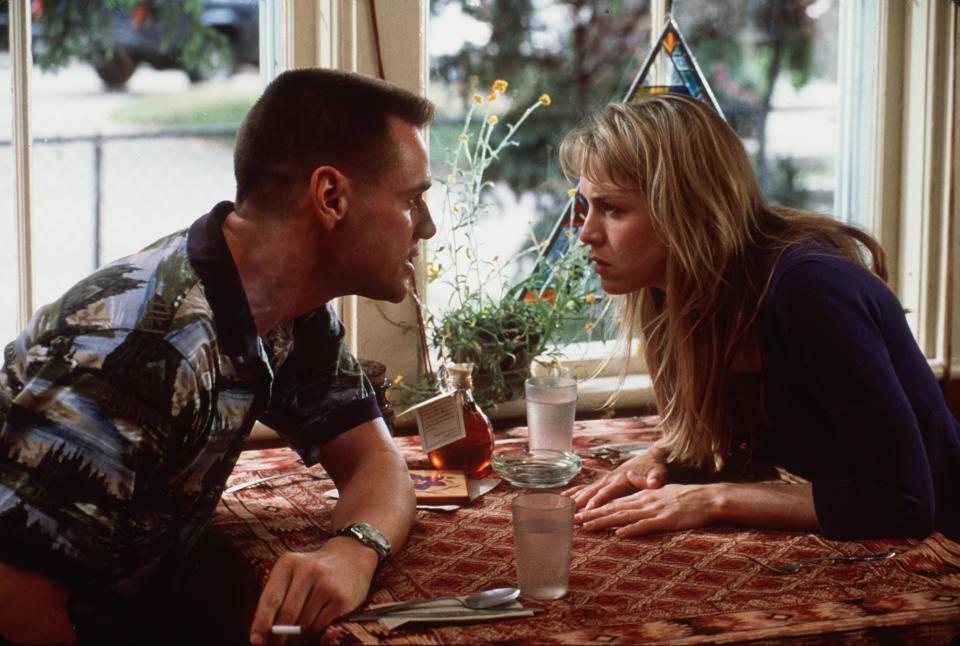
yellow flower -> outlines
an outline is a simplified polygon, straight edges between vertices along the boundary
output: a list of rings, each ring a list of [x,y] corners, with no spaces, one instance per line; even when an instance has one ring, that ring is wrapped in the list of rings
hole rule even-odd
[[[508,82],[501,79],[497,79],[493,84],[492,88],[494,92],[502,93],[506,90],[508,86]]]
[[[455,180],[455,178],[453,174],[448,174],[446,179],[448,183],[453,183]]]
[[[459,141],[468,142],[470,138],[470,134],[461,134],[457,137]]]
[[[564,233],[567,238],[572,238],[573,236],[572,232],[569,229],[564,232]]]
[[[551,98],[548,94],[544,93],[538,99],[539,103],[545,106],[549,106],[551,103]]]
[[[393,380],[393,385],[398,385],[404,381],[404,378],[402,374],[397,374]]]
[[[483,96],[478,93],[473,94],[473,99],[475,103],[479,104],[483,102]]]
[[[495,101],[497,97],[497,94],[493,93],[488,95],[487,100],[491,102]]]
[[[572,198],[577,194],[577,190],[576,188],[572,188],[567,191],[568,196]]]
[[[587,322],[585,325],[585,330],[588,331],[592,330],[595,326],[596,325],[592,322]]]
[[[427,270],[427,278],[431,281],[435,280],[440,277],[441,273],[439,269],[432,263],[428,263]]]
[[[458,204],[454,204],[451,209],[454,214],[459,214],[462,210],[460,205]]]
[[[492,115],[487,118],[487,123],[492,124],[490,125],[496,124],[499,120],[497,116],[496,115]]]
[[[596,295],[591,293],[592,294],[587,294],[585,297],[585,301],[588,303],[594,303],[597,299]]]

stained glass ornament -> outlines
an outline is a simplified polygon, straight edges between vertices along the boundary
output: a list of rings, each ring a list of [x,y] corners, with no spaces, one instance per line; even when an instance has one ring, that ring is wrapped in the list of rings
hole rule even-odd
[[[709,104],[720,116],[725,118],[721,109],[692,52],[686,42],[671,12],[661,33],[634,79],[622,101],[626,103],[634,103],[650,95],[664,93],[681,94],[695,98]],[[584,197],[577,190],[570,198],[552,231],[544,252],[540,256],[531,274],[533,278],[532,285],[519,296],[524,301],[544,300],[550,302],[550,296],[556,292],[550,287],[554,278],[552,269],[574,243],[585,220],[588,206]]]

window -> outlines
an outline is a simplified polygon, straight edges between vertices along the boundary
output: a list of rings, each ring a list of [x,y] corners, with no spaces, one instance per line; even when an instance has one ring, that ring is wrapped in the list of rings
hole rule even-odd
[[[955,292],[960,270],[954,258],[960,248],[959,217],[949,201],[950,187],[959,190],[954,150],[957,127],[957,11],[955,2],[879,3],[868,0],[770,0],[765,3],[724,2],[723,21],[740,20],[730,33],[746,62],[757,57],[764,28],[756,15],[783,5],[794,6],[814,28],[814,44],[809,52],[812,72],[802,84],[788,71],[776,83],[766,124],[781,134],[802,115],[819,120],[814,150],[768,136],[764,150],[786,181],[784,195],[805,197],[805,204],[830,211],[875,231],[891,257],[892,285],[906,307],[922,348],[941,375],[953,360],[953,374],[960,374],[960,309]],[[268,50],[276,53],[264,76],[283,68],[314,65],[338,67],[377,75],[371,6],[376,9],[386,79],[425,94],[430,83],[428,49],[431,20],[474,20],[468,42],[486,44],[475,56],[488,57],[499,48],[499,32],[474,25],[493,3],[486,0],[412,0],[322,0],[306,3],[260,2]],[[36,186],[42,179],[40,143],[35,143],[32,167],[25,164],[26,146],[16,143],[28,133],[22,107],[25,96],[18,66],[24,34],[11,38],[11,55],[0,54],[0,75],[10,75],[15,91],[1,110],[13,112],[14,130],[0,137],[13,143],[2,147],[0,167],[10,169],[0,186],[0,259],[10,268],[18,261],[16,223],[29,221],[30,209],[46,209]],[[343,298],[342,315],[355,353],[385,363],[390,374],[416,372],[415,317],[409,302],[397,306]],[[723,82],[716,64],[724,59],[710,53],[709,15],[720,5],[704,0],[674,0],[674,11],[689,43],[715,90]],[[60,262],[62,253],[36,257],[33,269],[21,262],[19,272],[0,272],[0,328],[9,340],[18,324],[16,285],[19,278],[37,278],[37,291],[43,290],[45,265]],[[574,2],[535,0],[530,13],[544,18],[497,25],[499,29],[527,28],[529,47],[550,51],[559,37],[547,28]],[[653,0],[647,17],[640,16],[633,57],[643,56],[664,18],[669,0]],[[88,271],[93,262],[89,223],[78,216],[69,241],[83,243],[75,271]],[[16,200],[17,173],[34,170],[33,199]],[[595,97],[601,100],[620,94],[618,83],[628,76],[631,63],[625,59],[615,81]],[[542,147],[543,166],[530,182],[548,182],[553,157]],[[641,385],[627,392],[626,404],[643,401],[649,394]],[[586,3],[627,12],[632,2]],[[539,79],[519,78],[515,84],[553,83],[546,72]],[[73,153],[84,167],[93,157],[88,143],[86,153]],[[537,208],[544,218],[554,216],[553,208]],[[947,291],[947,275],[953,271],[954,292]],[[598,392],[612,387],[612,380],[598,384]],[[554,91],[554,101],[572,100]],[[40,109],[40,97],[32,97],[34,110]],[[218,200],[226,187],[210,192]],[[760,6],[748,14],[741,6]],[[46,215],[36,214],[36,229]],[[201,211],[210,206],[204,196]]]
[[[108,4],[48,3],[2,3],[2,10],[32,8],[33,65],[18,57],[25,51],[3,52],[4,73],[21,73],[28,82],[15,95],[29,99],[30,166],[29,219],[29,288],[33,309],[58,298],[70,285],[100,266],[141,249],[161,237],[187,226],[221,199],[233,199],[232,139],[241,119],[260,92],[259,59],[259,8],[257,2],[236,2],[216,13],[173,11],[162,3]],[[18,329],[16,272],[3,272],[0,334],[11,339]],[[11,146],[11,102],[5,102],[0,137],[4,144],[4,166],[23,168],[22,150]],[[2,236],[0,255],[12,267],[17,235]],[[0,186],[0,203],[13,205],[15,196],[13,181]],[[77,29],[97,34],[92,43],[109,42],[106,48],[77,39]],[[3,227],[13,227],[15,208],[4,209]],[[26,133],[27,116],[18,111],[17,133]]]

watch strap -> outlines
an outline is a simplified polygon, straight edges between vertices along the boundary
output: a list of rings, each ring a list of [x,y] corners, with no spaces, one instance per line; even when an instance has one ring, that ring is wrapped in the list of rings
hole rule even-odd
[[[378,530],[368,523],[362,522],[358,522],[347,525],[336,530],[335,535],[352,537],[376,552],[378,556],[378,567],[382,566],[385,561],[389,558],[392,552],[389,541]]]

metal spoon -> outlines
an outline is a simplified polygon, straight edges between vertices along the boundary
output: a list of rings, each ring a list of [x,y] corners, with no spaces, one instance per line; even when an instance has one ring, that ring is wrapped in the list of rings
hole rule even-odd
[[[836,561],[861,561],[884,560],[894,557],[897,553],[893,550],[861,556],[824,556],[805,559],[792,563],[781,565],[772,565],[748,555],[741,555],[746,558],[774,572],[781,574],[793,574],[799,571],[803,566],[817,562]]]
[[[371,618],[427,603],[450,600],[455,600],[462,604],[465,608],[478,610],[496,607],[511,602],[519,597],[520,592],[518,588],[509,587],[486,590],[468,595],[457,596],[450,595],[390,604],[368,610],[349,617],[348,620],[361,620],[360,618]]]

